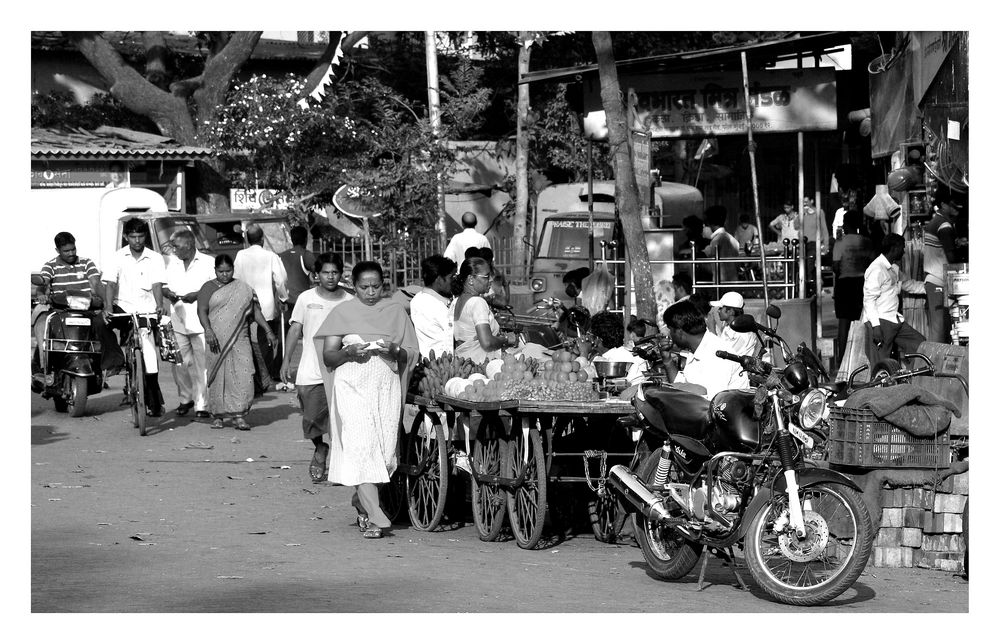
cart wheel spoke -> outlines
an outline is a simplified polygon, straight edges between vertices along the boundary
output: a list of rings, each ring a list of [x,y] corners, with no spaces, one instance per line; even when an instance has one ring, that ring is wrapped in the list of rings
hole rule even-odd
[[[541,436],[537,428],[532,426],[528,433],[526,443],[524,435],[519,426],[514,428],[509,442],[505,464],[505,476],[516,479],[521,473],[525,472],[523,483],[517,487],[507,490],[507,501],[513,533],[520,548],[534,548],[543,534],[547,487],[544,451]],[[527,463],[523,462],[525,445],[527,445]]]

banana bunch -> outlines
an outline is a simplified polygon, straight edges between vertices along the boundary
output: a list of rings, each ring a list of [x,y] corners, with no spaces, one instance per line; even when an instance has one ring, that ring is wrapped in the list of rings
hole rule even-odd
[[[437,357],[432,349],[430,354],[419,362],[410,381],[410,392],[428,398],[432,398],[439,394],[444,392],[444,385],[452,378],[467,378],[473,374],[484,374],[484,365],[478,364],[467,358],[459,358],[450,353],[445,353]]]

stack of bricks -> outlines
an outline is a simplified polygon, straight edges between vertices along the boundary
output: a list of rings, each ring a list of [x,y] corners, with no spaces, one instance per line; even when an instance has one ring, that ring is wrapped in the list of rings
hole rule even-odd
[[[880,526],[874,544],[873,562],[876,567],[919,567],[958,572],[962,569],[965,546],[963,539],[962,515],[968,501],[969,473],[968,471],[945,478],[935,489],[928,487],[901,487],[882,490],[882,512]]]

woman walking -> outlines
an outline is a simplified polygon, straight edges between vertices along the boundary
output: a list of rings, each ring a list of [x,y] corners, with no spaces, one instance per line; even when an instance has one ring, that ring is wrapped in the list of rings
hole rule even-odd
[[[220,254],[215,260],[216,278],[204,283],[197,296],[198,315],[204,329],[206,345],[211,352],[206,361],[209,396],[209,410],[215,419],[211,426],[215,428],[223,428],[227,417],[233,418],[234,428],[248,432],[251,428],[245,419],[253,400],[253,363],[249,332],[249,322],[252,315],[262,329],[267,329],[268,341],[274,344],[276,339],[264,320],[252,288],[248,284],[234,279],[233,259],[228,254]]]
[[[382,298],[384,275],[381,267],[376,262],[362,261],[353,266],[352,275],[356,297],[335,307],[314,335],[323,342],[322,359],[328,370],[333,371],[332,379],[327,373],[331,426],[330,481],[357,488],[351,502],[358,514],[358,526],[365,538],[380,538],[391,523],[380,507],[377,484],[388,482],[397,465],[396,446],[401,412],[410,374],[419,356],[418,344],[413,326],[402,305],[396,301]]]

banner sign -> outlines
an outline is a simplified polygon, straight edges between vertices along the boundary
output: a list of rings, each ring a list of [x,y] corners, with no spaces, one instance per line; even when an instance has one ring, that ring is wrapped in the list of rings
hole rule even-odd
[[[650,131],[652,138],[674,138],[699,137],[746,133],[747,129],[742,74],[738,72],[620,75],[620,86],[634,91],[637,98],[636,112],[641,123]],[[837,129],[836,88],[834,68],[812,68],[750,71],[749,86],[753,131],[762,133],[833,130]],[[600,95],[600,83],[597,75],[590,75],[584,82],[585,137],[601,138],[606,134],[606,122]]]
[[[640,212],[644,214],[649,211],[652,183],[651,166],[650,134],[644,131],[632,130],[632,159],[640,201]]]
[[[86,188],[97,187],[102,188],[111,182],[111,174],[109,162],[75,162],[69,163],[60,161],[56,163],[31,162],[31,188]]]
[[[282,191],[263,189],[230,189],[230,207],[232,211],[254,211],[262,209],[289,209],[290,204],[286,196]]]

